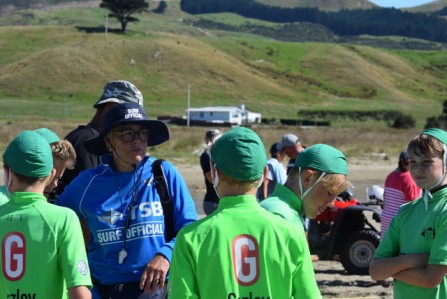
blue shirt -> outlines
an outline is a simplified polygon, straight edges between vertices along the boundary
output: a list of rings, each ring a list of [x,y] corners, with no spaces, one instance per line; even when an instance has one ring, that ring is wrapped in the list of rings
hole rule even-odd
[[[153,180],[152,165],[155,159],[151,157],[145,157],[140,163],[135,171],[127,172],[118,172],[108,165],[111,160],[111,156],[103,156],[104,164],[82,172],[66,187],[64,192],[58,198],[56,204],[73,209],[79,217],[87,222],[91,236],[88,246],[88,256],[92,275],[103,284],[110,284],[139,281],[146,264],[157,254],[163,254],[170,262],[172,254],[175,238],[166,244],[164,237],[164,218],[162,206]],[[195,206],[184,180],[172,164],[165,161],[162,164],[169,192],[173,202],[173,212],[176,231],[197,219]],[[127,255],[122,264],[119,263],[119,253],[124,249]]]

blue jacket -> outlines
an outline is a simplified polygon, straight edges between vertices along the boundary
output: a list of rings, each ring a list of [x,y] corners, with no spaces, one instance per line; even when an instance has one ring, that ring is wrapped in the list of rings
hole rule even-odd
[[[73,209],[79,217],[87,222],[91,236],[88,246],[88,254],[90,269],[93,276],[103,284],[110,284],[139,281],[146,264],[157,254],[163,254],[170,262],[172,254],[175,238],[166,244],[164,237],[164,218],[161,202],[153,181],[152,166],[154,158],[146,157],[142,160],[135,171],[127,172],[118,172],[108,165],[111,161],[111,156],[103,156],[103,163],[95,168],[84,171],[69,184],[58,198],[56,204]],[[164,161],[162,165],[168,186],[168,190],[173,202],[173,208],[175,227],[176,231],[197,219],[194,202],[182,177],[171,163]],[[127,254],[121,265],[119,262],[119,254],[123,247]],[[127,233],[124,238],[125,227],[127,227]]]

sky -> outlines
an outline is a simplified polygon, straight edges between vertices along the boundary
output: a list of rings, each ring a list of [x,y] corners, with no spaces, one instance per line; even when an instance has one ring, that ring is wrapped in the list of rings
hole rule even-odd
[[[434,2],[434,0],[368,0],[371,2],[383,7],[391,7],[400,8],[404,7],[406,8],[420,5],[425,4],[430,2]]]

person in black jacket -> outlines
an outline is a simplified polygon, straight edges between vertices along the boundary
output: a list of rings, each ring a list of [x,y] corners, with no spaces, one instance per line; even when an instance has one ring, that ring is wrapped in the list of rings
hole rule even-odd
[[[54,196],[56,197],[62,193],[67,185],[82,171],[88,169],[93,168],[100,164],[100,157],[87,151],[84,146],[84,141],[98,136],[101,129],[104,114],[114,105],[124,103],[136,103],[143,107],[143,98],[142,94],[138,88],[130,82],[122,80],[110,81],[104,87],[102,95],[93,106],[96,110],[95,114],[88,124],[79,126],[68,134],[64,139],[70,141],[76,152],[76,163],[73,169],[67,169],[62,177],[59,181]]]

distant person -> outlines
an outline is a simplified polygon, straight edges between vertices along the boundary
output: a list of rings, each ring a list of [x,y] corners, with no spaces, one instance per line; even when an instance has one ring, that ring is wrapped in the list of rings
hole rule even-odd
[[[279,150],[285,153],[289,158],[289,160],[287,166],[287,174],[293,169],[295,161],[299,154],[301,152],[305,149],[304,148],[301,143],[299,137],[293,134],[287,134],[285,135],[284,135],[279,143],[278,150]]]
[[[268,171],[262,185],[258,189],[258,199],[262,200],[268,197],[273,191],[277,183],[278,184],[283,184],[286,182],[287,176],[286,170],[282,163],[284,161],[285,155],[279,148],[279,143],[273,143],[269,150],[271,157],[267,161]]]
[[[46,139],[34,131],[23,131],[9,143],[3,155],[3,167],[9,200],[0,209],[0,232],[2,247],[2,258],[0,262],[3,274],[0,278],[0,298],[49,298],[91,299],[91,294],[89,288],[92,284],[80,225],[75,213],[69,209],[49,204],[43,194],[46,185],[55,175],[51,149]]]
[[[203,208],[206,215],[208,215],[214,211],[217,207],[219,202],[219,197],[216,192],[213,186],[213,180],[211,168],[210,157],[210,148],[218,138],[222,135],[221,131],[216,129],[212,129],[207,131],[205,135],[205,140],[206,148],[202,153],[200,157],[200,163],[204,176],[205,180],[206,192],[203,204]]]
[[[201,298],[205,299],[218,298],[321,298],[311,264],[300,258],[308,249],[304,236],[296,234],[296,229],[280,218],[271,214],[260,207],[255,196],[257,187],[266,171],[266,158],[264,145],[258,135],[250,129],[239,127],[231,130],[222,135],[211,148],[211,156],[214,166],[215,186],[220,197],[218,209],[214,213],[183,228],[178,234],[173,256],[168,289],[169,293],[168,298],[177,299]]]
[[[53,157],[53,167],[56,171],[53,179],[49,182],[45,188],[44,193],[45,197],[47,197],[50,202],[54,203],[55,199],[54,191],[57,186],[59,181],[63,175],[66,169],[73,169],[76,161],[76,154],[75,150],[72,145],[68,140],[60,140],[56,133],[51,130],[47,128],[40,128],[34,131],[45,138],[50,145],[52,151]]]
[[[432,298],[443,299],[447,298],[447,243],[446,239],[447,227],[447,178],[446,174],[447,142],[447,132],[436,128],[431,128],[423,131],[410,141],[407,150],[410,163],[410,173],[418,187],[423,189],[422,197],[401,206],[398,212],[389,225],[377,249],[373,260],[370,266],[370,276],[375,280],[394,279],[393,288],[394,298]]]
[[[99,136],[85,141],[86,149],[97,156],[101,156],[102,163],[96,167],[82,172],[69,184],[58,198],[56,204],[74,209],[83,224],[87,244],[89,261],[93,279],[93,298],[130,299],[143,295],[161,296],[165,290],[176,233],[181,228],[197,219],[194,202],[182,177],[175,167],[167,161],[162,161],[161,166],[163,177],[156,179],[153,170],[156,158],[146,155],[148,146],[156,146],[169,140],[169,130],[163,122],[149,119],[141,106],[135,103],[122,103],[110,108],[104,116],[102,130]],[[169,207],[164,208],[155,181],[165,181],[167,194],[171,200]],[[173,237],[170,233],[169,226],[173,229]],[[171,214],[165,214],[171,209]]]
[[[392,219],[397,213],[401,205],[408,202],[416,199],[421,196],[421,190],[414,181],[409,171],[409,161],[407,151],[402,151],[399,156],[398,167],[387,176],[384,186],[384,197],[383,208],[381,216],[381,236],[383,237]]]
[[[347,179],[348,170],[346,158],[342,152],[331,146],[324,144],[316,144],[302,151],[296,160],[293,168],[289,174],[284,185],[277,184],[273,193],[268,198],[261,202],[261,206],[271,212],[289,221],[295,229],[299,235],[303,235],[306,240],[307,237],[307,229],[304,218],[313,219],[321,213],[328,207],[331,207],[339,194],[346,189],[349,183]],[[318,260],[318,256],[313,256],[307,251],[304,255],[304,260],[314,261]]]
[[[60,195],[68,184],[82,171],[88,169],[96,167],[100,164],[100,157],[86,150],[84,146],[84,141],[95,137],[99,136],[102,129],[102,123],[104,115],[112,106],[122,103],[136,103],[143,107],[143,97],[139,89],[130,82],[122,80],[108,82],[104,87],[102,95],[93,106],[96,110],[95,114],[88,124],[79,126],[65,137],[73,146],[76,152],[77,158],[76,163],[73,169],[67,169],[60,180],[56,189],[56,196]]]

